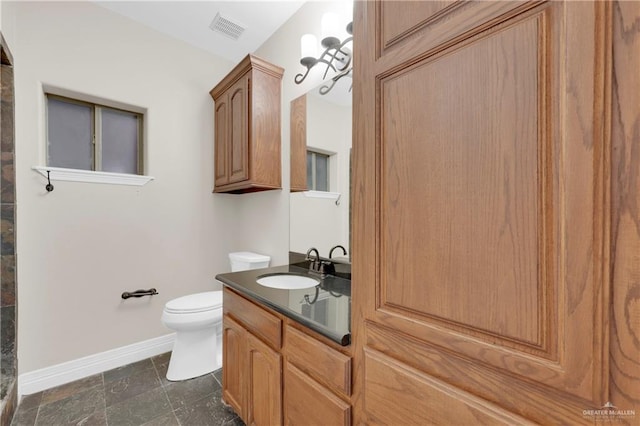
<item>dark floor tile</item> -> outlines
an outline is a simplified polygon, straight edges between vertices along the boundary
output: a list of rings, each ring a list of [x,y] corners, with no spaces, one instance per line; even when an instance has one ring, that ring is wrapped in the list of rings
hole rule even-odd
[[[171,406],[163,388],[159,387],[152,390],[114,405],[107,407],[107,421],[109,425],[116,426],[135,426],[140,425],[171,412]]]
[[[152,358],[154,365],[159,377],[163,381],[163,385],[170,383],[166,378],[166,374],[167,372],[170,359],[170,351],[169,353],[161,355],[157,357]]]
[[[246,426],[245,424],[240,417],[236,416],[236,417],[230,420],[226,421],[221,425],[223,426]]]
[[[19,409],[23,409],[28,410],[33,408],[37,408],[41,403],[44,391],[28,395],[24,395],[20,400]]]
[[[151,359],[155,366],[162,365],[168,365],[171,356],[171,352],[167,352],[153,357]]]
[[[165,390],[168,396],[174,410],[206,397],[221,389],[220,385],[212,374],[208,374],[193,379],[177,382],[171,382],[169,385],[165,386]]]
[[[180,425],[174,413],[170,412],[162,416],[156,418],[146,423],[141,426],[180,426]]]
[[[114,369],[108,371],[103,373],[105,384],[108,382],[120,379],[124,377],[129,376],[148,369],[153,369],[153,364],[151,359],[147,359],[130,364]]]
[[[221,389],[213,394],[198,401],[189,404],[175,411],[176,416],[182,426],[221,425],[235,419],[237,416],[230,407],[224,405],[221,401]]]
[[[91,415],[74,424],[77,426],[107,426],[106,410],[98,410]],[[118,425],[113,425],[116,426]]]
[[[216,379],[219,383],[221,386],[222,384],[223,377],[223,373],[222,369],[219,369],[215,371],[214,370],[213,374]]]
[[[43,392],[41,404],[43,405],[67,398],[75,394],[85,391],[94,387],[103,385],[102,374],[97,374],[92,376],[88,377],[53,388],[46,390]]]
[[[41,405],[35,425],[42,425],[46,426],[55,425],[80,424],[93,418],[96,412],[104,411],[105,407],[104,389],[100,386],[96,386],[92,388],[66,398],[45,405]]]
[[[144,393],[161,386],[161,383],[154,368],[140,371],[132,375],[123,377],[117,380],[111,381],[105,384],[105,390],[106,406],[109,407],[125,400]]]
[[[27,409],[23,409],[21,403],[19,407],[15,414],[11,423],[11,426],[31,426],[35,425],[37,415],[38,411],[38,407]]]

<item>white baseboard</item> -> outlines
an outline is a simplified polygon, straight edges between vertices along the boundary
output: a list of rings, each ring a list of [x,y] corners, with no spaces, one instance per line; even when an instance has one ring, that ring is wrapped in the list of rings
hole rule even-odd
[[[170,334],[92,355],[22,374],[18,378],[18,397],[31,394],[83,378],[167,352],[172,349],[175,338],[175,333]]]

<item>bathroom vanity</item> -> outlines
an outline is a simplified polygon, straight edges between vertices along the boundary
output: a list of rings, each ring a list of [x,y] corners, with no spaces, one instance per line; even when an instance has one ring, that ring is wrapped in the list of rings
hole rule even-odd
[[[351,425],[351,404],[350,281],[330,275],[322,279],[295,265],[276,267],[217,275],[216,278],[225,284],[223,308],[223,397],[247,424],[267,425],[282,424],[320,424]],[[293,289],[270,288],[256,282],[263,276],[277,276],[282,274],[293,274],[297,276],[309,276],[317,280],[318,285],[309,288]]]

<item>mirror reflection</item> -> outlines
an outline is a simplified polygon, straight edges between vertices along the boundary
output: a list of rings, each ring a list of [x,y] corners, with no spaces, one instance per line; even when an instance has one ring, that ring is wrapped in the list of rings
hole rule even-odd
[[[346,262],[350,257],[350,162],[352,133],[352,108],[351,79],[341,79],[326,95],[319,94],[322,84],[291,102],[291,180],[290,211],[290,251],[305,254],[310,247],[317,248],[321,257],[328,258],[332,247],[340,244],[349,252],[346,256],[341,249],[334,250],[332,258]]]

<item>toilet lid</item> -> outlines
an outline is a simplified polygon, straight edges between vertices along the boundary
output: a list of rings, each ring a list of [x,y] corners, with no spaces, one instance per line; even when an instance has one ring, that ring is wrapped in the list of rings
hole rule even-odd
[[[222,306],[222,291],[213,291],[209,292],[198,293],[180,297],[167,302],[165,306],[165,311],[175,313],[193,313],[207,311],[223,307]]]

